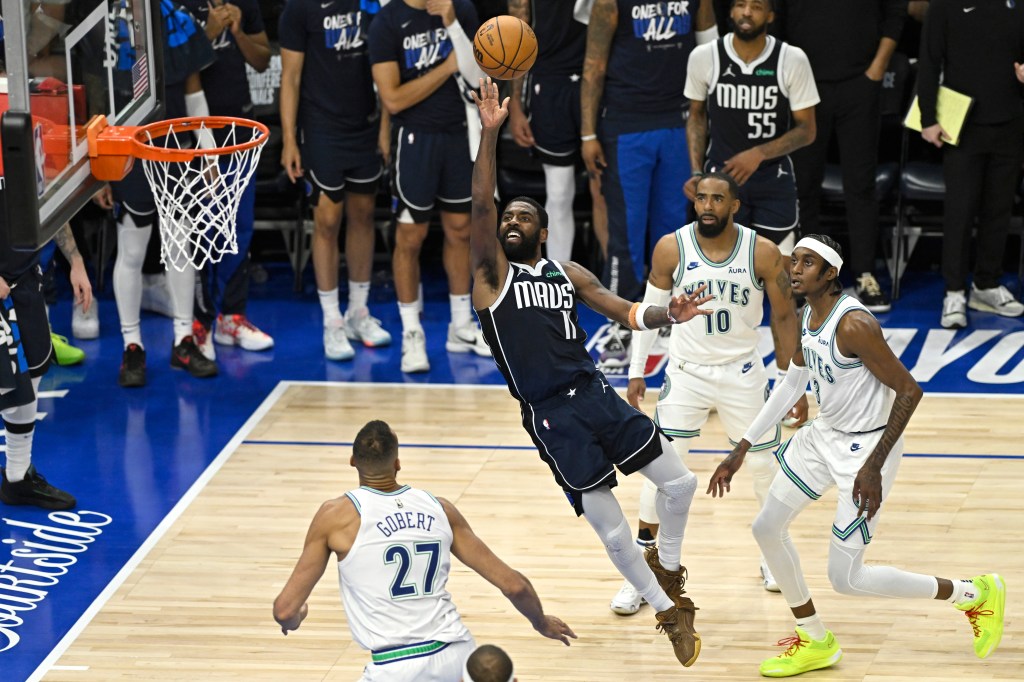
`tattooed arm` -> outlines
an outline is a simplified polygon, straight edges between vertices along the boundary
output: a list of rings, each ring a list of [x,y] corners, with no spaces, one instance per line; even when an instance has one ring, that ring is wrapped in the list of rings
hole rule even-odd
[[[882,503],[881,470],[891,450],[903,433],[924,392],[913,377],[888,346],[877,320],[867,312],[854,311],[845,315],[839,323],[836,334],[839,350],[848,357],[859,357],[866,368],[881,382],[897,393],[881,438],[865,462],[857,476],[853,490],[854,502],[870,521]]]
[[[616,0],[595,0],[588,26],[585,57],[581,90],[581,138],[596,136],[599,110],[602,97],[611,45],[618,21]],[[594,177],[600,177],[603,168],[607,166],[601,145],[596,137],[582,142],[582,157],[589,173]]]
[[[54,241],[71,266],[70,277],[70,282],[74,291],[75,303],[81,305],[85,311],[89,310],[92,303],[92,290],[90,281],[86,272],[82,256],[78,249],[69,224],[65,223],[54,236]]]

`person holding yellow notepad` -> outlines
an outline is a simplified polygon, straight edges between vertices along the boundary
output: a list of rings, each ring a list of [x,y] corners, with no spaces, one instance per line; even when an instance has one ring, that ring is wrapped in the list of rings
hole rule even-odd
[[[946,188],[942,271],[946,290],[940,323],[946,328],[967,327],[967,308],[1014,318],[1024,314],[1024,308],[999,281],[1003,273],[1002,261],[1014,198],[1024,158],[1024,104],[1021,87],[1024,80],[1024,0],[931,0],[923,31],[919,61],[918,100],[922,138],[944,150],[944,175]],[[954,96],[949,90],[972,99],[959,131],[944,128],[959,117],[946,118]],[[969,301],[966,289],[972,251],[976,253]],[[969,241],[975,222],[977,226],[975,249]]]

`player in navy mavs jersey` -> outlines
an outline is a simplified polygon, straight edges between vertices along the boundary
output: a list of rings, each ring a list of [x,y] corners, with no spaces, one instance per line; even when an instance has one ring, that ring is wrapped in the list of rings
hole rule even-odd
[[[387,150],[387,142],[380,142],[380,115],[369,66],[369,28],[381,5],[377,0],[289,0],[279,20],[282,67],[280,104],[283,138],[282,163],[293,182],[300,176],[306,176],[312,185],[315,229],[312,245],[312,257],[323,318],[323,344],[326,358],[343,362],[354,357],[352,339],[370,347],[387,346],[392,338],[367,308],[375,240],[373,213],[378,183],[383,171],[380,149]],[[349,278],[348,310],[343,318],[338,301],[339,233],[343,210],[346,217],[345,257]]]
[[[521,402],[522,423],[578,515],[583,515],[601,539],[614,565],[655,608],[658,627],[668,635],[678,660],[685,666],[693,665],[700,651],[700,637],[693,628],[695,606],[683,593],[685,574],[679,558],[682,538],[697,480],[674,452],[671,445],[651,419],[618,396],[595,366],[585,346],[586,335],[576,319],[579,300],[604,315],[634,329],[660,328],[708,313],[696,307],[711,299],[701,294],[705,286],[670,299],[667,307],[628,302],[604,288],[593,274],[573,262],[554,262],[541,257],[541,246],[547,235],[547,213],[533,200],[522,196],[512,200],[505,206],[499,226],[494,203],[495,152],[499,130],[508,114],[508,99],[501,103],[497,85],[487,80],[477,98],[482,126],[482,140],[474,168],[471,246],[474,279],[473,300],[487,342],[513,396]],[[628,523],[610,489],[617,484],[615,468],[627,475],[638,471],[657,485],[657,510],[662,525],[661,548],[652,548],[645,557],[633,542]]]
[[[684,92],[686,62],[695,45],[718,38],[711,1],[596,0],[590,16],[581,95],[581,128],[582,156],[589,172],[599,176],[608,211],[608,254],[602,279],[611,291],[632,301],[642,298],[647,265],[654,243],[686,222],[687,202],[681,188],[690,175],[684,119],[687,102]],[[601,359],[603,367],[621,367],[628,364],[629,329],[620,325],[614,327]]]
[[[797,187],[790,152],[813,143],[816,129],[814,106],[820,101],[809,62],[803,51],[767,35],[767,25],[773,21],[772,0],[734,0],[730,14],[736,30],[711,44],[700,45],[690,54],[685,92],[691,103],[687,126],[690,160],[695,172],[684,188],[692,200],[702,171],[722,171],[732,176],[740,187],[740,209],[734,219],[779,244],[784,256],[789,254],[794,243],[793,232],[798,222]]]

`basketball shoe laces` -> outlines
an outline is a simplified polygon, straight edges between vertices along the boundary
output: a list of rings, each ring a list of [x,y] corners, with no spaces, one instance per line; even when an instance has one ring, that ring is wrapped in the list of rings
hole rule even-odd
[[[254,332],[259,330],[246,316],[239,314],[235,314],[230,316],[232,322],[236,328],[243,328]]]
[[[790,657],[795,655],[799,649],[807,645],[810,641],[802,639],[799,635],[788,637],[777,641],[777,646],[784,646],[788,649],[779,656]]]
[[[983,602],[974,607],[964,612],[968,619],[972,627],[975,638],[980,637],[981,635],[981,628],[977,621],[979,617],[986,616],[993,616],[995,611],[989,610],[980,610],[987,602]]]

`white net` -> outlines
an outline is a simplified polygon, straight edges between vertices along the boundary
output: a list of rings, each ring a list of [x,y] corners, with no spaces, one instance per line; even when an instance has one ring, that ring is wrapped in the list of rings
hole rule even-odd
[[[263,143],[225,153],[223,149],[255,140],[263,134],[258,127],[232,123],[214,130],[203,126],[175,131],[173,126],[165,136],[154,138],[146,131],[148,145],[158,149],[192,149],[198,140],[203,149],[196,149],[196,157],[186,162],[142,159],[146,177],[152,189],[158,212],[161,238],[161,257],[166,266],[182,271],[188,268],[201,269],[205,264],[219,262],[225,254],[237,254],[236,221],[240,200],[257,167]],[[215,141],[219,148],[210,148]]]

